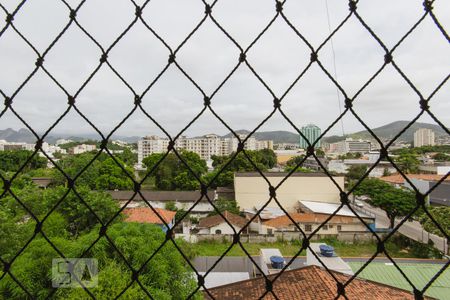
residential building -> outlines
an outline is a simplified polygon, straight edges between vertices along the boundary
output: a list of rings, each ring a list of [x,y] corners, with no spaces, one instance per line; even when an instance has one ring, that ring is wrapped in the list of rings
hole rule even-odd
[[[156,213],[149,207],[137,207],[133,208],[127,208],[122,211],[126,215],[125,222],[129,222],[146,223],[153,224],[157,225],[162,228],[165,233],[168,230],[172,229],[175,223],[175,218],[176,212],[162,209],[158,208],[155,208]]]
[[[228,155],[237,150],[240,141],[235,137],[223,138],[214,134],[209,134],[201,137],[189,138],[182,136],[177,139],[174,146],[177,150],[183,149],[197,153],[201,158],[207,161],[210,160],[213,155],[220,156]],[[138,166],[142,166],[143,159],[147,156],[154,153],[166,153],[170,140],[167,138],[161,138],[157,136],[147,136],[138,141]],[[244,149],[250,150],[273,149],[273,141],[269,140],[263,141],[256,140],[254,137],[250,137],[245,141]],[[242,140],[246,138],[245,134],[238,137]]]
[[[313,124],[309,124],[305,126],[304,126],[300,129],[301,133],[306,137],[306,139],[301,136],[300,135],[300,140],[299,144],[300,148],[307,149],[308,147],[308,142],[309,140],[309,144],[313,144],[317,139],[318,141],[315,145],[315,148],[320,148],[320,142],[319,138],[321,134],[321,129],[317,126]]]
[[[293,173],[276,191],[276,198],[288,212],[296,211],[299,200],[309,200],[334,203],[340,203],[340,191],[330,178],[322,173]],[[259,173],[235,173],[234,182],[235,195],[237,204],[242,210],[251,209],[262,206],[270,199],[268,183]],[[277,186],[289,173],[278,172],[274,173],[266,172],[265,176],[272,186]],[[344,176],[335,176],[334,179],[341,189],[344,189]],[[272,199],[267,207],[279,207]]]
[[[367,140],[358,139],[358,140],[351,138],[350,138],[345,139],[345,140],[330,144],[329,151],[331,153],[343,154],[350,153],[369,153],[371,150],[371,142]]]
[[[435,133],[430,129],[424,128],[420,128],[414,132],[414,147],[431,146],[435,145]]]
[[[439,163],[433,162],[432,164],[426,165],[421,165],[419,166],[419,170],[421,173],[434,174],[441,175],[445,175],[450,172],[450,164],[449,162],[445,162]]]
[[[82,144],[73,147],[69,149],[68,153],[73,155],[80,154],[96,150],[96,145],[86,144]]]
[[[222,213],[225,218],[232,226],[232,227],[227,223],[221,215],[216,215],[208,217],[201,219],[197,227],[199,230],[198,234],[223,234],[230,235],[240,231],[241,229],[245,227],[248,221],[244,218],[230,212],[226,211]]]
[[[284,271],[281,275],[279,274],[268,275],[267,278],[272,281],[272,291],[276,298],[270,293],[263,299],[297,300],[336,299],[338,294],[336,284],[336,280],[343,284],[350,282],[345,287],[345,298],[350,299],[394,300],[411,300],[415,299],[414,295],[408,291],[371,281],[354,278],[350,275],[334,271],[330,272],[319,266],[312,265],[303,268]],[[209,289],[208,293],[204,292],[205,299],[231,300],[243,300],[259,298],[267,293],[267,282],[265,277],[259,277],[247,280]],[[426,296],[425,299],[431,299]]]
[[[163,191],[141,190],[136,196],[134,191],[107,191],[119,204],[122,208],[126,203],[128,207],[148,207],[144,199],[153,207],[164,209],[168,203],[174,202],[175,206],[179,209],[187,210],[196,204],[194,208],[191,210],[190,215],[196,217],[204,217],[211,213],[214,209],[208,200],[214,201],[218,198],[216,194],[213,190],[209,190],[207,194],[208,198],[202,197],[201,191]],[[127,203],[134,196],[132,201],[128,204]]]
[[[310,234],[329,218],[330,214],[310,213],[289,213],[290,216],[298,226],[295,226],[291,219],[286,215],[275,218],[262,223],[260,234],[271,234],[277,232],[296,232],[300,233],[298,229],[299,226],[306,234]],[[342,232],[361,233],[369,232],[369,229],[355,216],[345,216],[335,215],[315,233],[321,236],[336,236]],[[366,222],[370,224],[374,224],[374,218],[366,218]]]
[[[411,180],[413,179],[427,181],[439,181],[446,175],[428,174],[405,174],[407,178]],[[400,174],[398,173],[393,175],[385,176],[381,177],[380,179],[386,182],[396,186],[399,187],[404,185],[406,181],[404,177]],[[446,182],[450,182],[450,177],[448,177],[443,180]]]

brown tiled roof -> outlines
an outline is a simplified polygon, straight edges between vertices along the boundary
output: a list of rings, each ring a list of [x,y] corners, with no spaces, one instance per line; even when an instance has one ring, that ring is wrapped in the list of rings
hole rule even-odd
[[[289,214],[296,223],[322,223],[330,216],[325,214],[305,213],[291,213]],[[292,225],[292,221],[288,218],[289,217],[285,215],[267,221],[262,224],[264,225],[276,228],[284,227]],[[355,217],[343,216],[334,216],[326,223],[331,224],[345,224],[352,223]]]
[[[330,274],[325,270],[317,266],[309,266],[299,269],[291,270],[283,272],[280,276],[273,284],[273,291],[279,300],[298,300],[335,299],[337,292],[336,282]],[[345,288],[346,298],[351,299],[380,300],[395,300],[414,299],[414,297],[410,292],[397,288],[382,284],[356,278]],[[222,300],[244,300],[259,299],[266,291],[265,279],[262,277],[234,283],[214,288],[208,290],[215,299]],[[332,272],[341,283],[345,283],[351,276],[336,272]],[[270,292],[262,299],[269,300],[276,299]],[[204,291],[205,300],[212,298]],[[275,274],[267,277],[273,280]],[[338,299],[345,299],[342,296]]]
[[[126,216],[125,222],[151,223],[152,224],[165,224],[161,220],[153,211],[153,210],[148,207],[140,207],[136,208],[127,208],[123,211]],[[176,212],[162,209],[159,208],[155,208],[158,214],[168,223],[172,221],[176,214]]]
[[[225,222],[225,220],[219,215],[216,215],[212,216],[201,219],[198,225],[199,228],[209,228],[220,224]],[[225,218],[233,225],[240,227],[244,227],[248,221],[244,218],[230,212],[226,211],[222,213]]]
[[[441,180],[444,175],[430,174],[404,174],[410,179],[416,179],[430,181],[437,181]],[[405,180],[403,176],[399,174],[393,174],[395,175],[384,176],[380,178],[382,180],[389,183],[398,184],[402,184],[406,181]],[[446,177],[445,181],[450,181],[450,177]]]
[[[141,190],[141,193],[147,201],[175,201],[182,202],[197,201],[201,196],[201,191],[161,191],[145,190]],[[106,191],[116,200],[129,200],[133,195],[135,191]],[[209,190],[207,196],[208,194],[209,199],[214,200],[215,195],[213,190]],[[134,200],[141,201],[143,200],[139,193],[134,198]],[[201,201],[207,201],[206,197],[203,197]]]

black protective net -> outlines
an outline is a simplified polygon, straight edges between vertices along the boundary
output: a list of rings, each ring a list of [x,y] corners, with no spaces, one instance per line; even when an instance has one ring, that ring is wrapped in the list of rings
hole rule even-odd
[[[72,191],[101,224],[97,239],[86,248],[82,257],[91,250],[101,238],[105,238],[125,262],[132,276],[128,286],[120,293],[110,297],[118,298],[126,293],[128,288],[137,283],[149,298],[158,299],[140,280],[140,276],[147,266],[167,243],[172,243],[192,269],[198,280],[198,285],[188,298],[198,294],[201,288],[213,298],[204,285],[204,278],[214,269],[233,247],[241,248],[266,280],[266,293],[254,297],[264,298],[268,294],[278,299],[272,288],[279,277],[308,246],[311,239],[343,207],[348,207],[373,234],[377,242],[377,252],[345,283],[340,282],[324,263],[323,266],[336,281],[336,298],[345,297],[346,287],[380,254],[384,254],[410,285],[416,299],[422,299],[425,292],[448,267],[449,261],[429,281],[422,289],[416,287],[386,250],[385,244],[411,216],[421,209],[425,212],[444,237],[448,239],[447,233],[428,211],[425,198],[447,178],[447,174],[425,194],[421,193],[396,164],[388,152],[390,146],[423,115],[428,115],[450,136],[449,130],[432,112],[432,97],[447,84],[448,74],[441,82],[437,82],[433,91],[427,97],[416,87],[395,61],[395,50],[426,20],[431,19],[443,40],[450,42],[449,37],[433,10],[433,1],[424,0],[422,15],[397,42],[393,47],[389,48],[365,21],[358,11],[358,1],[341,2],[348,7],[348,14],[318,47],[314,47],[302,33],[301,28],[296,28],[284,12],[285,1],[273,1],[273,17],[251,43],[245,47],[238,43],[214,16],[217,0],[210,3],[203,1],[204,14],[197,24],[177,47],[171,47],[143,16],[143,11],[152,9],[147,0],[141,7],[132,0],[135,11],[132,21],[108,47],[102,46],[78,19],[87,1],[82,1],[76,6],[72,6],[71,1],[60,0],[67,7],[67,24],[43,51],[38,51],[31,41],[15,25],[15,19],[29,1],[21,1],[14,10],[9,10],[0,1],[0,6],[6,17],[6,22],[0,32],[0,42],[6,33],[15,33],[35,53],[36,59],[32,72],[10,93],[4,92],[0,83],[0,92],[5,102],[0,118],[10,111],[33,133],[37,141],[33,153],[11,179],[3,177],[3,192],[1,196],[11,195],[36,223],[34,234],[12,258],[0,258],[3,269],[0,282],[8,276],[31,298],[53,298],[55,290],[43,296],[29,290],[12,271],[15,262],[38,234],[45,238],[60,257],[65,258],[64,254],[46,235],[43,226],[49,217]],[[198,181],[201,188],[201,197],[184,213],[185,218],[203,200],[207,200],[229,225],[233,227],[217,208],[207,192],[217,178],[238,154],[242,153],[267,183],[267,201],[248,223],[252,222],[271,201],[275,201],[291,220],[303,237],[301,246],[279,274],[268,279],[239,239],[245,228],[235,232],[229,247],[204,275],[200,275],[174,238],[172,230],[167,231],[165,240],[140,268],[134,267],[120,251],[108,234],[108,228],[127,206],[122,207],[109,221],[101,219],[77,190],[77,180],[102,153],[107,153],[134,184],[134,192],[127,205],[139,195],[159,217],[163,223],[167,224],[141,192],[141,185],[170,153],[174,153]],[[283,110],[283,100],[291,90],[308,72],[313,65],[317,65],[344,98],[345,108],[341,113],[322,133],[320,138],[324,137],[345,115],[353,115],[380,145],[380,158],[350,190],[344,190],[322,164],[314,151],[315,145],[319,140],[308,142],[307,154],[297,167],[301,167],[307,158],[314,158],[323,171],[340,191],[341,206],[310,234],[306,233],[291,217],[277,198],[277,190],[294,173],[295,168],[275,187],[246,152],[244,145],[247,140],[278,112],[300,136],[307,139]],[[375,233],[349,202],[349,196],[377,165],[382,160],[388,160],[411,186],[416,195],[416,206],[388,234],[381,236]],[[353,107],[359,96],[383,70],[388,65],[392,66],[415,94],[420,112],[385,145]],[[384,64],[351,96],[320,60],[321,51],[349,20],[356,20],[384,51]],[[310,61],[283,93],[276,94],[249,61],[250,51],[271,27],[276,20],[285,22],[298,37],[298,41],[310,49]],[[175,142],[208,110],[239,140],[237,151],[210,182],[204,182],[191,167],[175,147]],[[177,61],[178,53],[204,24],[209,18],[220,31],[236,48],[239,52],[235,65],[216,88],[209,95]],[[273,98],[273,110],[243,139],[215,110],[214,97],[239,68],[247,68]],[[167,151],[153,168],[147,170],[145,177],[138,182],[116,158],[107,146],[111,138],[123,124],[140,111],[164,133],[170,141]],[[142,104],[146,100],[146,96],[169,68],[176,68],[203,96],[203,102],[198,113],[178,134],[171,136]],[[167,61],[158,74],[140,94],[115,67],[108,59],[110,53],[135,25],[140,23],[167,49]],[[74,176],[69,176],[41,147],[48,134],[71,112],[75,112],[96,131],[102,140],[99,151],[91,161]],[[102,68],[109,68],[134,96],[132,110],[106,135],[77,107],[77,99],[80,94]],[[12,191],[11,186],[21,172],[41,150],[67,182],[68,191],[44,217],[39,217]],[[99,62],[73,94],[46,67],[46,57],[71,27],[78,27],[99,50]],[[41,135],[15,110],[14,101],[38,71],[43,71],[67,97],[67,110]],[[88,287],[83,287],[88,297],[96,298]],[[0,72],[13,72],[3,68]],[[175,225],[182,223],[180,218]],[[40,103],[29,103],[36,106]]]

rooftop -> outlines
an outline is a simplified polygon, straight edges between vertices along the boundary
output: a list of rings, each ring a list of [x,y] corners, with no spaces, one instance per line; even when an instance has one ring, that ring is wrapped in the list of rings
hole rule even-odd
[[[309,210],[313,213],[325,214],[329,215],[334,213],[339,207],[341,204],[337,203],[333,203],[317,202],[313,201],[299,200],[300,204],[304,207]],[[337,211],[336,216],[344,216],[355,217],[355,215],[348,207],[344,205],[344,206],[340,208],[338,212]],[[363,218],[369,218],[373,219],[374,218],[358,211],[358,215]]]
[[[201,219],[198,225],[198,228],[209,228],[223,223],[226,222],[220,214],[208,217]],[[230,212],[226,211],[222,213],[226,220],[233,225],[243,228],[246,225],[248,221],[244,218]]]
[[[151,208],[147,207],[141,207],[137,208],[127,208],[123,211],[126,216],[125,222],[151,223],[152,224],[164,224],[161,219],[157,216]],[[158,208],[155,208],[155,211],[164,219],[166,223],[170,223],[174,218],[177,212],[162,209]]]
[[[350,275],[354,274],[350,266],[338,256],[335,255],[330,257],[322,256],[320,253],[320,245],[327,245],[323,243],[311,243],[309,248],[307,250],[307,260],[306,264],[310,266],[311,265],[319,266],[319,267],[323,266],[322,263],[330,270],[336,271],[342,273]],[[320,262],[316,257],[312,252],[313,251],[320,258]]]
[[[330,216],[325,214],[305,213],[290,213],[291,218],[297,223],[322,223]],[[289,226],[293,224],[291,220],[287,215],[283,215],[265,222],[263,224],[270,227],[279,228]],[[345,216],[333,216],[326,224],[343,224],[352,223],[355,217]]]
[[[296,173],[292,173],[290,177],[326,177],[328,176],[324,173],[317,172],[313,173],[302,173],[298,172]],[[260,174],[257,172],[237,172],[236,174],[235,172],[235,177],[260,177],[262,178]],[[290,173],[284,172],[263,172],[264,176],[269,177],[285,177]]]
[[[322,268],[315,266],[310,266],[299,269],[296,269],[283,272],[273,284],[273,293],[281,300],[295,300],[302,299],[306,300],[325,299],[335,299],[337,294],[336,282],[330,274]],[[382,284],[356,278],[345,288],[346,296],[349,299],[395,300],[414,299],[414,296],[410,292]],[[231,299],[236,300],[258,299],[266,293],[266,283],[263,277],[238,282],[215,288],[209,290],[210,294],[216,299],[225,300]],[[351,276],[337,272],[332,272],[337,280],[344,284]],[[275,297],[270,293],[263,299],[275,299]],[[276,275],[268,275],[269,279],[273,280]],[[212,299],[209,295],[205,293],[205,299]]]
[[[444,176],[445,175],[429,174],[404,174],[410,179],[416,179],[428,181],[437,181],[441,180]],[[395,175],[384,176],[380,178],[382,180],[389,183],[398,184],[403,184],[405,181],[404,177],[400,174],[393,174]],[[445,181],[450,181],[450,177],[446,177]]]
[[[200,191],[162,191],[144,190],[139,191],[147,201],[171,201],[186,202],[195,201],[199,200],[202,196]],[[129,200],[134,195],[134,191],[129,190],[127,191],[106,191],[116,200]],[[209,190],[207,196],[208,194],[209,199],[214,200],[215,198],[215,193],[213,190]],[[139,201],[143,200],[139,192],[134,198],[134,200]],[[204,196],[201,201],[208,201]]]

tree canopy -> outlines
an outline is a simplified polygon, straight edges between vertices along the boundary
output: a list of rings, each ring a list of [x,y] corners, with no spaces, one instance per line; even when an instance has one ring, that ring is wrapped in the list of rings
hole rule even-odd
[[[189,171],[185,164],[178,158],[175,153],[169,153],[150,176],[155,177],[155,185],[158,190],[195,190],[200,188],[200,185],[194,174],[199,178],[207,172],[207,166],[205,161],[201,159],[199,155],[193,152],[182,150],[179,153],[181,157],[189,166],[193,172]],[[163,157],[164,154],[154,153],[143,159],[143,162],[149,172]]]
[[[397,188],[376,178],[366,178],[358,185],[354,191],[354,195],[367,195],[370,199],[370,204],[384,210],[390,222],[390,228],[394,227],[396,218],[406,216],[416,205],[414,192],[407,189]]]
[[[6,151],[0,151],[0,170],[4,172],[17,172],[25,163],[33,153],[32,151],[24,150],[8,150]],[[30,170],[41,168],[45,167],[47,163],[47,159],[39,156],[38,154],[35,154],[29,163],[24,167],[23,171],[26,172]]]

